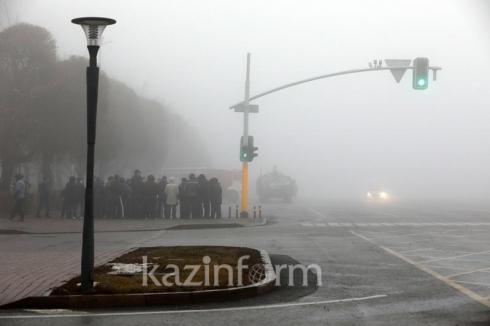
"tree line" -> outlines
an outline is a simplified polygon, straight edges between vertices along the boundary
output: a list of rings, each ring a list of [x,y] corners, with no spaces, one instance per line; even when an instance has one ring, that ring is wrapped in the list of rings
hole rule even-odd
[[[15,174],[23,167],[28,166],[37,170],[38,175],[52,180],[58,175],[84,175],[86,148],[86,103],[85,68],[89,62],[84,57],[74,56],[62,60],[58,58],[56,42],[51,34],[44,27],[21,23],[3,29],[0,33],[0,190],[7,190]],[[106,73],[102,72],[100,77],[97,128],[96,163],[96,174],[103,176],[116,172],[123,173],[137,168],[157,172],[163,167],[194,166],[203,166],[207,164],[207,154],[195,130],[181,118],[160,103],[140,96],[122,82],[110,78]]]

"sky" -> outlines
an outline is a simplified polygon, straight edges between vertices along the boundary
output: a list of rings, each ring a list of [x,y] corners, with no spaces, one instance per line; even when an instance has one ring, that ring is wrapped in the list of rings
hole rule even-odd
[[[490,3],[486,0],[420,0],[266,1],[186,0],[164,1],[91,0],[79,1],[55,0],[6,0],[10,23],[27,22],[38,24],[50,30],[56,39],[61,59],[77,54],[87,56],[84,37],[80,27],[70,24],[71,18],[83,16],[104,16],[116,19],[117,24],[106,29],[99,59],[100,66],[111,76],[128,84],[140,94],[160,101],[190,122],[207,145],[212,158],[211,167],[239,169],[239,139],[242,132],[242,115],[229,110],[229,106],[243,99],[246,55],[251,52],[251,93],[255,94],[293,81],[342,70],[364,68],[374,59],[412,59],[416,57],[429,57],[431,65],[443,67],[436,82],[431,80],[427,91],[416,91],[411,88],[411,71],[398,85],[388,71],[378,71],[321,80],[279,92],[256,101],[261,111],[251,116],[250,133],[254,136],[259,155],[250,166],[253,183],[258,174],[270,171],[273,166],[297,179],[302,197],[335,198],[356,198],[370,190],[385,190],[400,198],[443,198],[484,199],[490,197]]]

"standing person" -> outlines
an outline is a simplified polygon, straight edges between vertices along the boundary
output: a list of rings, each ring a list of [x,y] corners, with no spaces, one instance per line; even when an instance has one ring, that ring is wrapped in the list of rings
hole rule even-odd
[[[116,200],[113,188],[114,188],[114,178],[113,176],[109,176],[106,181],[104,189],[105,197],[105,202],[104,206],[105,210],[104,216],[107,218],[113,218],[115,214],[115,206],[114,204]]]
[[[189,179],[187,183],[186,190],[186,195],[189,201],[190,208],[190,212],[192,215],[193,219],[202,217],[202,207],[201,202],[199,196],[199,185],[197,179],[193,173],[189,174]]]
[[[155,177],[153,175],[149,175],[146,182],[144,184],[144,215],[145,219],[148,218],[154,219],[156,217],[156,213],[158,196],[158,185],[155,181]]]
[[[159,218],[163,218],[164,216],[164,209],[166,201],[165,189],[167,184],[167,177],[163,176],[158,183],[158,200],[157,217]]]
[[[204,174],[200,174],[198,177],[199,189],[199,198],[201,205],[201,213],[202,217],[207,218],[209,218],[210,214],[210,203],[209,186],[209,182],[206,178]]]
[[[179,194],[179,187],[176,183],[175,185],[175,180],[172,176],[169,180],[168,184],[166,186],[164,191],[165,195],[165,218],[167,219],[171,217],[174,219],[176,218],[176,214]]]
[[[60,194],[61,200],[61,205],[60,218],[64,218],[66,213],[67,205],[66,187],[66,184],[65,187],[61,190]]]
[[[14,200],[14,205],[13,210],[11,214],[10,219],[11,220],[16,217],[18,213],[20,217],[20,221],[24,222],[24,202],[26,194],[26,183],[25,183],[23,175],[18,174],[15,178],[16,180],[13,190]]]
[[[179,214],[181,219],[187,219],[189,216],[189,201],[186,195],[187,178],[182,178],[180,183],[178,187],[179,194],[180,210],[180,214]]]
[[[80,220],[84,215],[84,211],[85,191],[85,186],[84,186],[81,178],[77,178],[77,180],[75,186],[76,198],[74,199],[75,201],[74,206],[75,217],[78,217]]]
[[[103,218],[104,216],[105,195],[104,186],[104,182],[102,178],[98,177],[96,177],[94,183],[94,217],[97,218]]]
[[[129,181],[129,184],[131,188],[131,205],[130,213],[133,218],[143,218],[143,200],[144,184],[142,175],[140,170],[136,169],[133,175]]]
[[[122,177],[120,177],[120,194],[122,210],[122,218],[127,218],[128,216],[128,209],[130,205],[131,192],[131,188],[126,180]]]
[[[76,212],[77,204],[79,201],[79,190],[76,183],[76,178],[73,176],[71,176],[68,182],[65,187],[64,193],[66,202],[65,205],[65,217],[68,218],[76,218]]]
[[[211,208],[211,218],[221,218],[221,214],[222,194],[222,189],[221,185],[218,181],[217,178],[211,178],[209,182],[209,189]]]
[[[49,219],[50,203],[50,182],[48,182],[47,178],[43,177],[42,181],[39,183],[38,188],[38,205],[36,217],[40,218],[41,212],[41,210],[45,209],[45,217]]]
[[[114,193],[114,217],[119,219],[124,217],[124,205],[123,201],[124,183],[124,179],[117,174],[115,174],[113,183],[112,190]]]

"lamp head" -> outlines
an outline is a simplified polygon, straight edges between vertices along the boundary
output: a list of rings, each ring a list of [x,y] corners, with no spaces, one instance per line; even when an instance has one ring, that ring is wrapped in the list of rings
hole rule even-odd
[[[117,22],[113,19],[101,17],[82,17],[78,18],[72,19],[72,23],[80,25],[84,31],[86,35],[87,41],[87,46],[100,46],[102,34],[106,26],[111,25]]]

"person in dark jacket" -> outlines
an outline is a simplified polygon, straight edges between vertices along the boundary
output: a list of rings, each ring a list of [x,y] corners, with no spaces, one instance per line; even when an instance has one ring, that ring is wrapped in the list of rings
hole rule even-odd
[[[75,208],[74,207],[75,212],[75,216],[81,219],[84,215],[84,211],[85,193],[85,186],[84,186],[81,178],[77,178],[77,180],[75,186],[76,191]]]
[[[106,201],[105,194],[105,187],[103,179],[99,177],[96,177],[94,181],[94,217],[97,218],[103,218],[105,214],[104,215],[105,210],[104,209]]]
[[[199,200],[201,204],[201,216],[205,218],[209,218],[210,216],[210,201],[209,186],[209,182],[203,174],[198,175],[199,191]]]
[[[65,187],[63,191],[64,201],[65,208],[63,217],[68,218],[76,218],[76,207],[79,200],[79,190],[76,184],[76,178],[73,176],[71,176]]]
[[[16,175],[16,180],[13,186],[14,205],[13,210],[10,217],[11,220],[15,218],[17,214],[20,216],[20,221],[24,222],[24,203],[26,195],[27,187],[23,175]]]
[[[38,204],[36,217],[40,218],[41,214],[41,212],[44,208],[44,216],[49,219],[50,203],[50,196],[51,190],[50,183],[45,176],[42,180],[39,184],[38,187]]]
[[[180,210],[179,215],[180,213],[180,218],[187,219],[189,216],[190,209],[189,208],[189,201],[186,195],[187,180],[186,178],[182,178],[180,183],[178,187],[179,198]]]
[[[155,181],[155,177],[153,175],[149,175],[146,182],[144,184],[144,217],[153,219],[156,218],[157,205],[158,195],[158,185]]]
[[[168,177],[164,176],[159,180],[158,185],[158,200],[157,217],[159,218],[163,218],[164,216],[163,212],[164,210],[166,199],[165,190],[167,183],[167,178]]]
[[[201,202],[199,196],[199,184],[197,179],[194,174],[190,174],[188,182],[187,182],[185,194],[189,201],[190,206],[190,210],[193,219],[200,218],[202,217],[202,207]]]
[[[134,218],[143,218],[143,201],[144,185],[143,178],[140,170],[136,169],[133,176],[129,181],[129,184],[131,188],[130,215]]]
[[[120,177],[119,180],[119,191],[120,197],[121,213],[121,217],[123,218],[127,218],[129,213],[128,209],[130,205],[130,200],[132,195],[131,192],[131,188],[126,180],[122,177]]]
[[[211,178],[209,182],[209,195],[211,207],[211,212],[210,217],[213,218],[221,218],[221,214],[222,194],[222,189],[221,185],[218,181],[217,178]]]
[[[117,213],[117,203],[118,199],[117,196],[115,176],[109,176],[107,179],[104,190],[105,194],[106,203],[105,204],[105,216],[108,218],[115,218]]]

